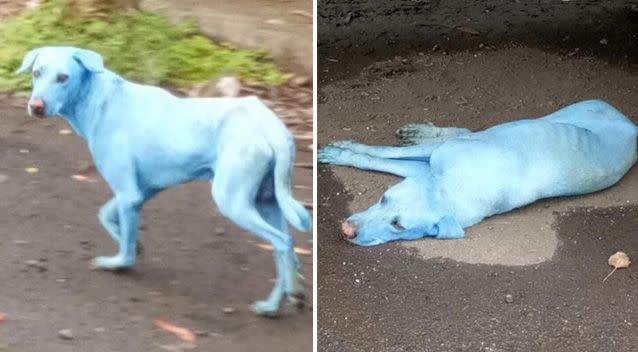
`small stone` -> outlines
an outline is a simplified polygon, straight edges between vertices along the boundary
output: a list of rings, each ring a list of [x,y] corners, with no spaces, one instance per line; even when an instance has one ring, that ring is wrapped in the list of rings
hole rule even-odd
[[[313,81],[309,78],[311,77],[299,75],[294,77],[290,80],[290,85],[294,87],[303,87],[310,86],[312,82]]]
[[[237,78],[232,76],[225,77],[221,77],[217,82],[215,86],[221,95],[225,97],[234,97],[238,96],[241,88],[241,84]]]
[[[512,303],[514,302],[514,298],[513,295],[509,294],[508,293],[505,297],[505,302],[508,303]]]
[[[58,331],[58,337],[65,340],[70,340],[74,339],[74,335],[71,329],[63,329]]]
[[[351,22],[355,15],[353,12],[349,12],[346,16],[345,20],[345,24],[349,24]]]
[[[286,24],[286,22],[284,20],[280,19],[269,19],[265,21],[266,24],[273,25],[277,26]]]
[[[471,27],[465,26],[459,26],[455,28],[461,32],[473,35],[477,35],[481,33],[476,29]]]
[[[209,337],[210,335],[210,333],[208,331],[198,330],[194,332],[195,336],[200,337]]]
[[[608,40],[607,38],[603,38],[600,40],[600,44],[604,45],[608,44]]]
[[[27,260],[23,262],[27,265],[27,266],[36,268],[41,272],[47,271],[47,269],[46,264],[39,260]]]
[[[29,153],[29,150],[27,149],[19,149],[19,153],[25,154]]]
[[[226,314],[231,314],[236,312],[236,309],[232,307],[224,307],[222,310],[223,313]]]

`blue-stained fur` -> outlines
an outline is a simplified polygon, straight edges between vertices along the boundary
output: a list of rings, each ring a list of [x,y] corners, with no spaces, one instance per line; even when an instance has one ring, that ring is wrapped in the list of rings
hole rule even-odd
[[[397,131],[399,137],[417,145],[398,147],[365,145],[350,141],[339,141],[320,149],[318,153],[319,162],[389,173],[404,177],[403,181],[389,188],[377,204],[362,212],[351,216],[346,222],[350,241],[359,245],[375,245],[395,240],[410,239],[432,236],[441,239],[451,239],[464,237],[464,228],[475,224],[492,215],[506,212],[533,202],[541,198],[585,194],[610,187],[620,180],[636,161],[636,147],[637,127],[619,111],[603,101],[591,100],[573,104],[542,118],[509,122],[478,132],[473,132],[459,128],[442,129],[431,125],[409,125]]]
[[[294,139],[281,120],[256,97],[228,98],[177,98],[161,88],[131,83],[105,68],[101,56],[93,51],[70,47],[45,47],[29,51],[17,73],[33,68],[33,88],[31,102],[40,101],[44,104],[43,116],[62,116],[87,143],[97,168],[115,194],[99,211],[99,219],[112,238],[120,244],[116,256],[95,258],[92,264],[101,269],[119,269],[133,266],[135,262],[139,213],[144,202],[165,188],[193,180],[213,180],[212,195],[221,213],[242,228],[271,243],[273,247],[277,276],[276,284],[268,299],[254,303],[253,309],[257,314],[276,315],[283,299],[297,300],[303,293],[298,277],[299,261],[293,251],[293,242],[287,228],[288,223],[302,231],[310,230],[311,222],[308,212],[292,197],[290,181],[295,153]]]

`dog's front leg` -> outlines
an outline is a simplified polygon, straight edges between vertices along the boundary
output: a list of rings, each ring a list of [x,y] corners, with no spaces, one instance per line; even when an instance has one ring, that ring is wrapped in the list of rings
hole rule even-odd
[[[115,241],[119,243],[120,239],[119,218],[116,199],[113,198],[103,205],[98,214],[98,217],[102,225],[113,239]]]
[[[98,217],[101,223],[113,240],[119,244],[120,240],[120,233],[119,216],[117,206],[117,204],[114,197],[102,206],[99,212]],[[136,251],[138,255],[143,253],[144,249],[142,244],[138,239],[136,246]]]
[[[372,156],[365,154],[359,154],[349,150],[329,145],[320,148],[317,154],[317,160],[321,163],[325,163],[343,166],[349,166],[365,170],[378,171],[405,177],[423,174],[425,170],[429,170],[428,162],[408,160],[386,159]]]
[[[108,270],[112,270],[132,267],[135,263],[137,236],[140,208],[140,203],[116,197],[115,199],[105,205],[105,207],[109,206],[109,203],[114,202],[110,207],[116,208],[119,222],[119,233],[115,232],[115,237],[119,245],[119,250],[117,255],[109,257],[105,256],[94,258],[93,265],[97,268]],[[109,232],[114,229],[106,216],[107,222],[105,226]],[[111,226],[111,230],[106,226]]]
[[[374,145],[368,145],[348,140],[332,142],[330,146],[348,150],[357,154],[365,154],[379,158],[390,159],[404,159],[411,160],[428,161],[432,152],[442,144],[441,142],[409,146],[396,146]]]

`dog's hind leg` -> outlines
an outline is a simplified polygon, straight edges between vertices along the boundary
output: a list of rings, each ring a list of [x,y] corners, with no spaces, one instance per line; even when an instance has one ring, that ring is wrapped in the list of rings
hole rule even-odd
[[[427,162],[414,160],[388,159],[377,157],[366,154],[359,154],[347,149],[344,149],[333,146],[324,146],[317,152],[317,160],[322,163],[344,166],[349,166],[365,170],[378,171],[404,177],[421,175],[426,172],[429,172],[429,165]]]
[[[256,302],[252,307],[253,312],[261,315],[274,316],[278,314],[281,303],[285,296],[295,290],[295,280],[298,280],[297,264],[293,249],[293,242],[290,235],[265,220],[260,212],[256,203],[263,180],[272,169],[271,158],[267,153],[256,148],[252,150],[246,150],[245,145],[237,148],[227,148],[242,151],[240,155],[236,153],[222,153],[216,164],[217,171],[212,188],[212,195],[221,213],[243,229],[250,232],[271,243],[274,257],[277,276],[275,286],[266,300]],[[266,211],[273,223],[281,224],[280,214],[276,213],[274,208],[261,206],[262,212]]]
[[[441,142],[465,134],[471,133],[471,131],[465,128],[449,127],[438,127],[431,123],[425,124],[408,124],[398,129],[395,134],[400,143],[405,144],[419,144]]]
[[[278,203],[274,193],[274,188],[272,175],[269,175],[264,181],[258,193],[256,203],[256,207],[262,218],[275,228],[288,235],[288,224]],[[298,278],[301,276],[298,274],[297,277],[292,277],[286,288],[286,297],[293,303],[300,307],[303,305],[304,293]],[[298,256],[293,252],[292,258],[295,270],[299,273],[301,265]]]

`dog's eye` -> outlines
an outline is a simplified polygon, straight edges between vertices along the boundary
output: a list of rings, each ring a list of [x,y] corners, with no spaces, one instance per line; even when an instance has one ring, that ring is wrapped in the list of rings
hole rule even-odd
[[[67,81],[68,79],[68,75],[64,74],[58,74],[56,78],[56,82],[59,83],[63,83]]]
[[[33,78],[37,79],[38,78],[40,77],[40,71],[38,70],[34,70],[32,73]]]
[[[405,230],[405,229],[399,222],[398,218],[395,218],[391,223],[391,224],[395,229],[400,230]]]

